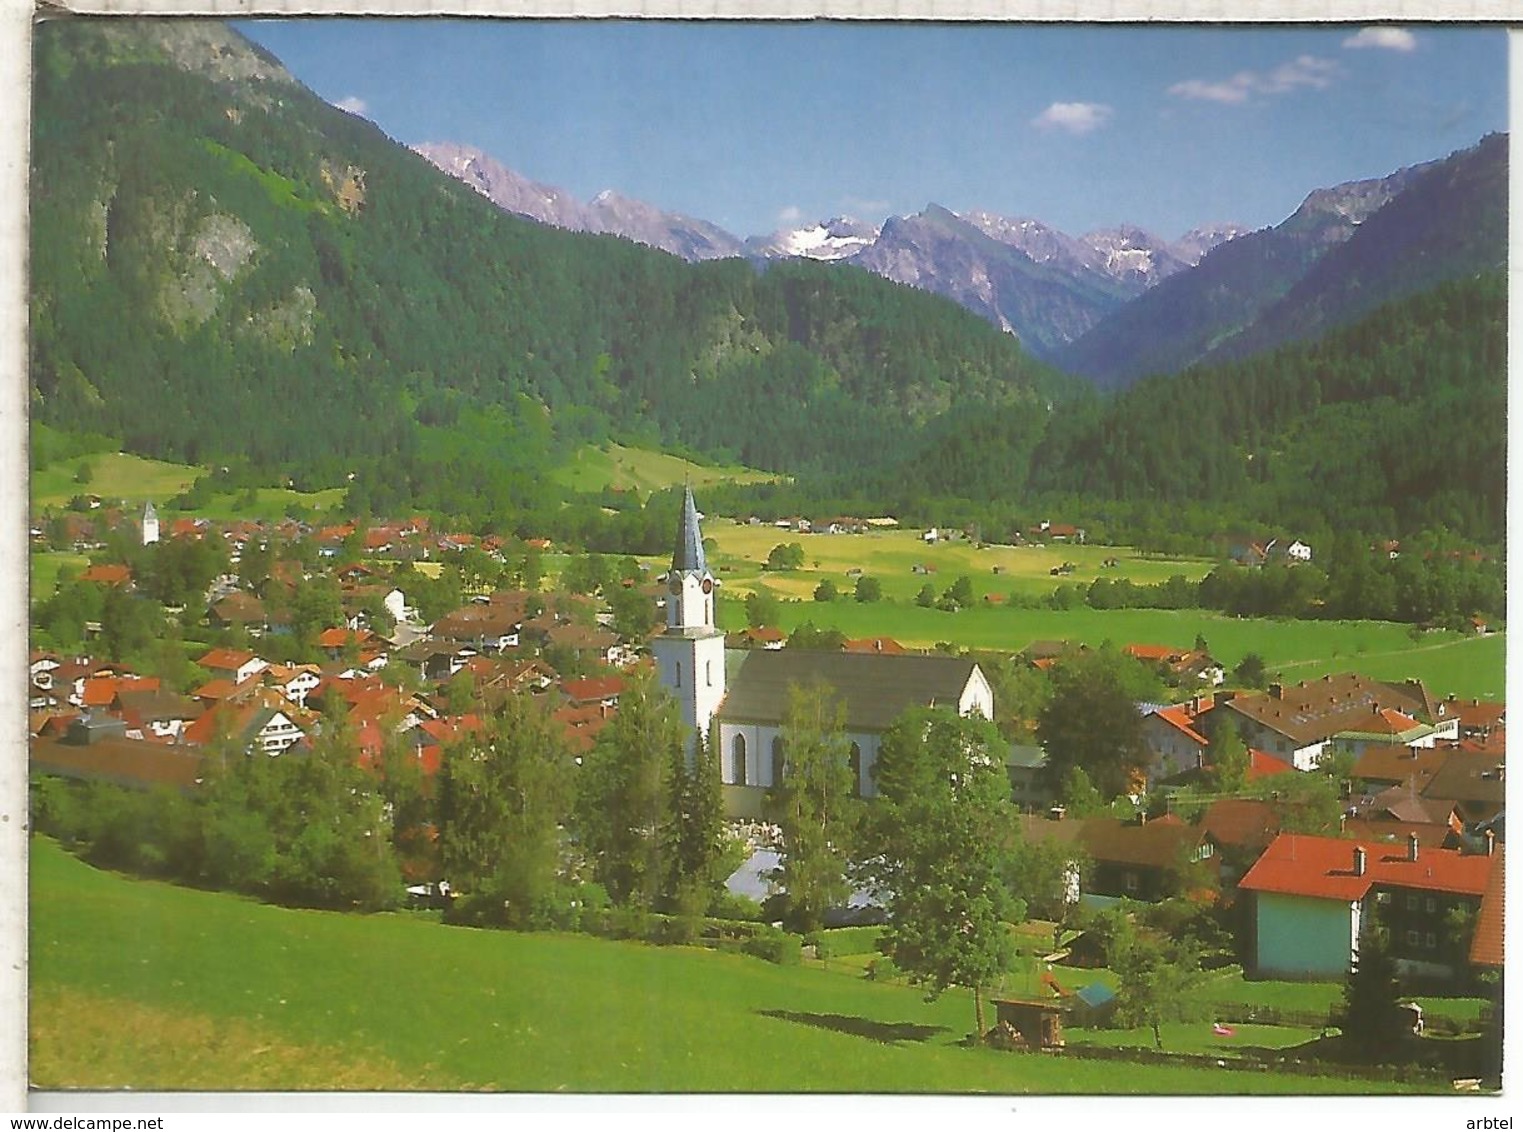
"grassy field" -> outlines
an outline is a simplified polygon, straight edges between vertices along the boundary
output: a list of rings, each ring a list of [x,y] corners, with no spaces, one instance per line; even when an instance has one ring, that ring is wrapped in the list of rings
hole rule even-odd
[[[106,500],[122,500],[139,505],[149,501],[159,504],[189,487],[204,469],[119,453],[102,453],[56,463],[31,476],[30,491],[33,505],[39,507],[62,506],[77,495],[94,494]],[[88,464],[92,473],[88,483],[76,483],[76,472],[82,464]]]
[[[125,879],[90,869],[44,839],[31,841],[30,999],[31,1080],[36,1087],[251,1088],[352,1087],[596,1092],[1065,1093],[1213,1093],[1224,1086],[1274,1093],[1368,1092],[1368,1083],[1266,1074],[1230,1078],[1195,1069],[1135,1066],[1120,1074],[1114,1064],[1014,1055],[959,1046],[973,1016],[967,996],[950,994],[928,1004],[918,992],[815,969],[775,966],[753,958],[556,935],[522,935],[446,927],[407,915],[358,916],[276,909],[229,896]]]
[[[29,554],[30,572],[30,597],[32,601],[42,600],[52,595],[56,589],[60,572],[67,567],[78,573],[88,566],[89,560],[86,555],[69,552],[33,552]]]
[[[574,491],[597,492],[610,487],[647,496],[654,491],[686,482],[695,486],[724,481],[743,483],[767,482],[779,478],[773,474],[738,466],[700,465],[663,453],[614,444],[601,448],[588,446],[578,451],[571,462],[555,470],[551,477],[553,481]]]

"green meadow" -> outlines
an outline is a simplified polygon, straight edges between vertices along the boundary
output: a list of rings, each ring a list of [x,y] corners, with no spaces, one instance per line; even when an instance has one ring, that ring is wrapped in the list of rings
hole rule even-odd
[[[120,453],[97,453],[55,463],[32,474],[30,486],[33,507],[61,507],[80,494],[93,494],[110,501],[123,501],[140,506],[150,500],[158,504],[186,490],[204,470],[199,468]],[[81,465],[88,465],[90,472],[87,482],[78,482],[77,475]]]
[[[750,957],[552,934],[527,935],[447,927],[415,914],[361,916],[274,908],[226,895],[122,878],[87,867],[44,838],[31,840],[29,1078],[37,1088],[238,1089],[328,1088],[523,1091],[1042,1094],[1404,1091],[1406,1086],[1310,1077],[1135,1065],[975,1050],[959,1044],[973,1024],[969,997],[952,992],[929,1004],[918,991],[810,966],[781,967]]]
[[[696,487],[716,482],[756,483],[778,479],[776,475],[739,466],[703,465],[660,452],[612,444],[602,447],[586,446],[577,451],[570,461],[552,472],[551,479],[570,490],[589,493],[611,488],[647,496],[657,490],[686,482]]]

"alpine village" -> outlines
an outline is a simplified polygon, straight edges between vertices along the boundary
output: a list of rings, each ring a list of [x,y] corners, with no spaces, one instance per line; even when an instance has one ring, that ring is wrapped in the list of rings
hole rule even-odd
[[[30,223],[29,1081],[33,1088],[1005,1094],[1488,1093],[1501,1087],[1503,968],[1507,136],[1494,134],[1378,180],[1318,187],[1277,227],[1208,232],[1157,281],[1060,271],[938,205],[876,228],[832,222],[838,257],[788,253],[646,206],[536,218],[514,172],[458,145],[411,149],[315,95],[238,31],[213,21],[64,19],[36,28]],[[973,256],[989,286],[975,296],[955,278]]]

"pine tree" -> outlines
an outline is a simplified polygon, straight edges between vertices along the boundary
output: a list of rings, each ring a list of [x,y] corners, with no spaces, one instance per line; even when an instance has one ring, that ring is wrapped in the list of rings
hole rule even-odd
[[[1390,949],[1388,929],[1372,914],[1367,916],[1360,938],[1358,954],[1345,983],[1343,1002],[1343,1033],[1345,1044],[1358,1056],[1367,1061],[1375,1061],[1393,1046],[1396,1033],[1396,1010],[1401,990]]]

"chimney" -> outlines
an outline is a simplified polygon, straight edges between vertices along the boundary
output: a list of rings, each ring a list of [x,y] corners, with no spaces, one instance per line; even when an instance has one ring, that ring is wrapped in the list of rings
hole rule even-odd
[[[1355,846],[1353,853],[1353,867],[1354,875],[1360,877],[1364,876],[1366,872],[1367,855],[1362,846]]]
[[[1496,839],[1495,831],[1488,828],[1485,832],[1485,854],[1489,857],[1494,855]]]
[[[1414,833],[1409,833],[1407,837],[1407,860],[1410,862],[1417,862],[1419,855],[1419,837]]]

